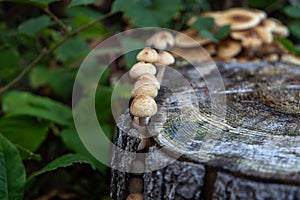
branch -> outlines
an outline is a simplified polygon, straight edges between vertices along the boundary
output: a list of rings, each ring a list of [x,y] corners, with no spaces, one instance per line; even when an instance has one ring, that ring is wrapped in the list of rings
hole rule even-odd
[[[69,27],[68,29],[67,25],[64,24],[55,14],[50,11],[48,7],[45,7],[44,10],[51,18],[53,18],[54,21],[58,23],[65,32],[67,35],[69,32]]]
[[[115,13],[108,13],[93,21],[71,32],[63,38],[60,42],[56,43],[53,47],[47,50],[42,50],[40,54],[29,64],[28,64],[22,72],[10,82],[6,85],[0,88],[0,95],[12,87],[24,77],[32,68],[47,56],[54,52],[55,50],[63,44],[70,38],[89,28],[105,18],[109,17]]]

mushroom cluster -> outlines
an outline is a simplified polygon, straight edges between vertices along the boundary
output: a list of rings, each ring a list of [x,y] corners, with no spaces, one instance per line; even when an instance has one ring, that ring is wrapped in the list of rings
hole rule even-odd
[[[130,112],[134,117],[134,121],[137,125],[142,126],[146,126],[151,116],[155,115],[157,111],[157,106],[155,101],[153,98],[157,96],[158,92],[166,66],[174,63],[175,59],[170,53],[164,50],[169,46],[174,46],[174,39],[173,35],[166,31],[162,31],[155,34],[147,40],[147,45],[154,47],[154,48],[147,47],[139,52],[136,58],[139,61],[133,65],[129,72],[129,74],[132,79],[136,79],[131,94],[133,98],[130,107]]]
[[[296,63],[297,59],[299,65],[300,58],[294,55],[290,54],[278,43],[273,39],[276,37],[288,37],[289,32],[286,26],[276,19],[272,18],[267,18],[267,14],[263,11],[255,9],[245,8],[234,8],[221,12],[222,11],[202,13],[201,17],[210,17],[214,18],[216,28],[229,24],[231,28],[229,35],[217,44],[213,43],[210,39],[199,37],[199,31],[192,28],[190,28],[182,32],[196,41],[212,56],[214,60],[223,61],[236,61],[240,62],[259,61],[277,61],[281,60],[287,62],[291,62]],[[186,55],[195,50],[197,44],[186,39],[182,34],[178,34],[175,39],[175,43],[176,47],[185,49]],[[196,21],[197,17],[192,17],[187,23],[191,26]]]

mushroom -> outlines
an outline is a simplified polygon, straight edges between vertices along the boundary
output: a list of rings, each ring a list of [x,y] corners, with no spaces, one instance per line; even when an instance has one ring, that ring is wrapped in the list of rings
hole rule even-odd
[[[163,51],[159,53],[159,59],[155,64],[158,68],[157,79],[161,84],[163,76],[167,65],[170,65],[174,63],[175,61],[174,57],[168,52],[167,51]]]
[[[231,58],[235,56],[240,53],[242,48],[240,43],[236,41],[232,40],[225,40],[220,43],[217,49],[217,55],[218,57],[226,59],[227,58]]]
[[[219,26],[230,24],[232,30],[245,30],[253,27],[259,24],[261,20],[261,16],[260,16],[253,12],[247,9],[239,8],[233,8],[223,12],[220,17],[217,18],[215,22]]]
[[[200,45],[204,45],[212,42],[210,39],[202,37],[198,37],[199,33],[197,30],[193,29],[189,29],[187,30],[177,34],[175,38],[175,45],[178,47],[188,48],[192,47],[196,47]]]
[[[154,100],[154,99],[149,96],[143,95],[139,95],[141,96],[136,96],[133,100],[130,107],[130,111],[133,116],[138,117],[139,120],[138,125],[143,126],[144,126],[147,124],[148,124],[150,117],[156,114],[157,110],[157,106],[155,101]]]
[[[170,33],[166,31],[160,31],[151,36],[146,42],[147,45],[152,46],[157,49],[161,49],[163,50],[167,49],[168,46],[173,47],[175,43],[175,39],[173,35]]]
[[[156,73],[156,67],[150,63],[140,62],[139,62],[132,66],[132,67],[129,72],[130,77],[134,79],[136,79],[141,76],[145,74],[150,74],[155,75]]]
[[[158,93],[158,90],[156,85],[152,83],[148,83],[136,82],[134,85],[132,92],[132,96],[135,97],[137,96],[144,95],[152,97],[156,97]]]
[[[147,73],[142,75],[137,79],[136,84],[138,84],[138,82],[143,83],[150,83],[154,84],[157,88],[158,89],[160,89],[160,84],[156,77],[152,74],[147,74]]]
[[[297,65],[300,65],[300,56],[296,56],[292,54],[283,54],[281,57],[281,61]]]
[[[155,49],[149,48],[151,47],[147,47],[145,48],[141,51],[138,53],[137,57],[136,57],[138,61],[140,61],[152,63],[156,62],[159,58],[158,54]]]
[[[187,21],[187,25],[191,26],[197,19],[199,17],[210,17],[215,19],[215,20],[219,17],[221,16],[222,12],[220,11],[208,11],[210,12],[205,12],[203,13],[199,16],[193,16]]]
[[[274,18],[269,18],[269,20],[274,22],[275,23],[275,27],[272,30],[272,31],[276,36],[283,37],[287,37],[289,35],[289,31],[287,27],[283,25],[280,21]]]
[[[126,199],[127,200],[143,200],[143,194],[141,193],[132,193],[128,195]]]
[[[278,54],[274,53],[268,55],[265,55],[263,58],[263,60],[271,62],[274,62],[279,60],[279,58]]]

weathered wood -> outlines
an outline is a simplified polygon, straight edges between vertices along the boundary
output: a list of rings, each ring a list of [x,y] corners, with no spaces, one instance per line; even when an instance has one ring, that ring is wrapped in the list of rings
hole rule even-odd
[[[150,153],[164,149],[158,158],[146,157],[146,168],[150,170],[144,174],[144,199],[300,199],[300,67],[279,63],[251,63],[247,64],[231,63],[219,63],[218,68],[224,81],[225,91],[214,88],[216,90],[208,90],[207,84],[194,68],[188,67],[179,70],[187,79],[192,86],[177,86],[173,88],[166,87],[175,80],[171,73],[166,73],[163,86],[156,100],[159,106],[159,113],[151,119],[149,130],[154,137],[155,143],[154,147],[150,148]],[[165,167],[152,171],[150,169],[164,160],[168,160],[181,153],[180,158]],[[115,173],[113,177],[113,186],[117,180],[121,180],[121,187],[126,191],[126,176]],[[220,103],[212,109],[211,105],[214,97],[226,98],[226,104]],[[121,146],[131,145],[130,149],[140,142],[135,139],[128,139],[136,141],[129,143],[116,142]],[[128,133],[131,128],[123,129],[119,134],[126,138]],[[115,199],[124,199],[124,194],[112,197]],[[115,193],[121,192],[121,189],[112,188]],[[130,118],[128,113],[124,120]],[[162,160],[156,163],[155,160]]]

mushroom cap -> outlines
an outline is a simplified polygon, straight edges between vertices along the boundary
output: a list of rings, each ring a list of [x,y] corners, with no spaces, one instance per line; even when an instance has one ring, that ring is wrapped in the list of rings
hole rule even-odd
[[[225,40],[220,43],[217,50],[217,56],[221,58],[230,58],[235,56],[241,52],[242,48],[240,43],[236,41],[232,40]]]
[[[296,65],[300,65],[300,56],[298,56],[291,54],[283,54],[281,57],[281,61],[288,63],[294,64]]]
[[[131,78],[136,79],[144,74],[150,74],[155,75],[156,73],[156,67],[150,63],[140,62],[139,62],[132,66],[133,67],[129,70],[129,74]]]
[[[209,43],[211,44],[207,44],[202,47],[207,51],[209,55],[215,55],[217,53],[216,46],[214,43]]]
[[[251,28],[259,24],[261,20],[261,18],[256,14],[252,12],[247,9],[239,8],[233,8],[226,11],[224,11],[222,15],[216,19],[216,24],[219,26],[230,24],[232,30],[243,30]]]
[[[143,198],[144,198],[142,193],[132,193],[128,195],[126,199],[127,200],[143,200]]]
[[[156,97],[158,93],[158,89],[156,85],[153,83],[138,82],[137,81],[134,85],[132,92],[132,96],[134,97],[142,95],[144,95],[152,97]]]
[[[269,19],[263,19],[259,25],[258,27],[264,27],[266,30],[270,30],[271,31],[275,28],[276,24],[275,22]]]
[[[175,45],[179,47],[187,48],[196,47],[200,45],[204,45],[212,42],[211,41],[211,40],[207,38],[199,37],[198,36],[198,31],[194,29],[187,29],[187,30],[177,34],[175,37]]]
[[[173,35],[170,32],[166,31],[160,31],[151,36],[146,42],[147,45],[152,46],[157,49],[167,49],[168,46],[172,46],[171,47],[175,45],[175,39]]]
[[[160,83],[157,79],[153,74],[144,74],[140,76],[137,80],[135,84],[139,83],[137,82],[143,83],[141,82],[146,83],[150,83],[154,84],[157,88],[158,89],[160,89]]]
[[[257,48],[261,46],[263,42],[269,43],[273,41],[273,37],[269,30],[268,34],[264,32],[264,29],[260,29],[257,27],[254,28],[254,29],[238,31],[234,31],[230,33],[230,36],[234,39],[238,40],[242,40],[242,46],[248,48]]]
[[[273,54],[265,55],[263,58],[263,60],[268,61],[274,62],[279,60],[279,55],[275,53],[271,53]]]
[[[148,62],[152,63],[156,62],[159,58],[159,56],[155,49],[149,48],[151,47],[147,47],[145,48],[138,53],[137,57],[136,57],[138,61]]]
[[[165,66],[173,64],[175,61],[174,57],[168,52],[166,51],[161,52],[159,54],[159,58],[158,62],[155,63],[157,67],[158,66]]]
[[[242,46],[246,48],[251,48],[256,49],[262,46],[262,42],[259,38],[255,37],[249,37],[242,40]]]
[[[267,15],[265,11],[257,9],[251,8],[242,8],[249,11],[257,15],[261,20],[266,19]]]
[[[206,51],[205,52],[201,46],[196,46],[198,47],[188,48],[184,48],[176,47],[172,48],[172,53],[175,58],[181,59],[182,56],[185,60],[186,60],[190,62],[197,62],[206,61],[210,61],[210,59],[211,59],[209,55]]]
[[[269,18],[269,20],[274,22],[275,23],[275,27],[272,30],[272,32],[276,35],[280,37],[285,37],[289,36],[289,31],[287,27],[283,25],[280,21],[274,18]]]
[[[141,96],[136,96],[133,100],[131,104],[130,109],[131,114],[137,117],[150,117],[156,114],[157,110],[157,106],[155,101],[154,100],[154,99],[149,96],[143,95],[139,95]]]
[[[269,44],[272,42],[273,42],[273,35],[271,31],[272,30],[269,30],[263,27],[257,26],[259,27],[255,27],[254,30],[259,38],[263,41],[262,42]]]

